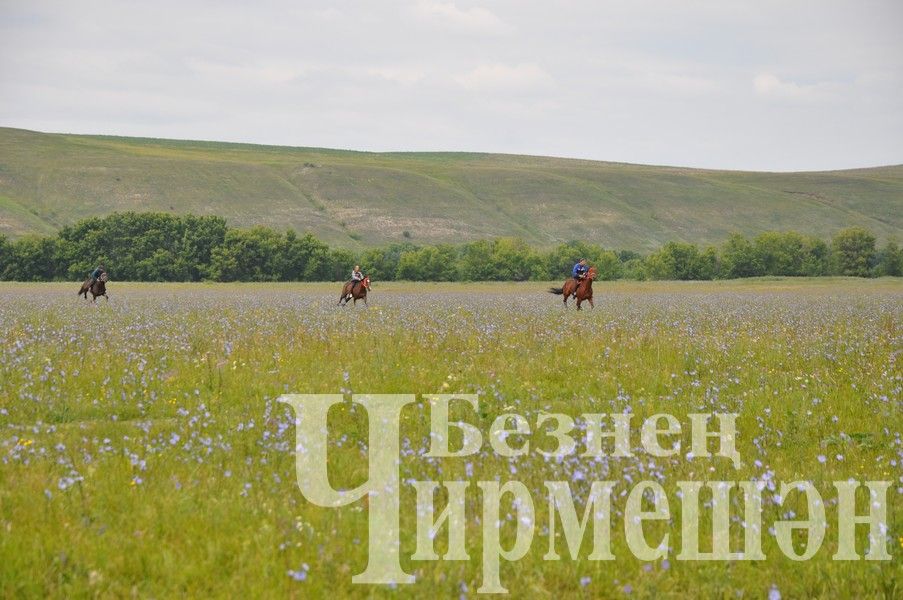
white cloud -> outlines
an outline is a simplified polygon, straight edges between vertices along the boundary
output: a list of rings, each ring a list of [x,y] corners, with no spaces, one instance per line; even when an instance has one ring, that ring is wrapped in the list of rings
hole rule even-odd
[[[214,61],[201,58],[189,58],[185,63],[190,70],[198,75],[212,80],[263,84],[287,84],[302,76],[305,70],[296,66],[279,61],[256,65],[238,65],[228,62]]]
[[[425,76],[424,71],[418,68],[393,66],[370,67],[366,71],[368,75],[389,81],[405,85],[412,85],[422,80]]]
[[[901,0],[874,0],[867,12],[854,0],[818,4],[749,0],[716,3],[655,0],[636,2],[492,0],[355,0],[259,0],[255,3],[158,0],[154,3],[124,3],[113,0],[0,2],[0,125],[56,131],[270,143],[375,150],[459,150],[555,155],[596,159],[719,168],[786,170],[839,168],[903,162],[903,36],[898,35],[903,8]]]
[[[779,99],[799,101],[821,101],[829,99],[841,88],[840,84],[832,82],[822,82],[811,84],[802,84],[788,80],[783,80],[772,73],[765,72],[757,75],[753,80],[753,87],[760,96]]]
[[[677,74],[664,72],[654,72],[645,74],[641,79],[648,88],[662,92],[690,96],[710,94],[721,90],[721,86],[714,79],[691,75]]]
[[[504,22],[490,10],[480,7],[475,7],[467,9],[461,9],[453,2],[440,2],[428,0],[422,0],[415,5],[414,12],[425,21],[431,22],[464,32],[477,33],[506,34],[512,31],[512,27]]]
[[[533,64],[522,63],[517,65],[495,64],[484,64],[455,77],[455,81],[460,85],[471,90],[483,90],[488,91],[497,90],[520,91],[533,90],[547,87],[555,81],[547,72],[537,65]]]

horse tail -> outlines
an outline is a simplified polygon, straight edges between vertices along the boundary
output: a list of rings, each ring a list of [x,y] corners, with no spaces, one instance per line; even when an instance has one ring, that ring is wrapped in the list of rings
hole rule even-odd
[[[550,287],[548,291],[553,294],[560,295],[564,294],[563,293],[563,288],[561,287]]]

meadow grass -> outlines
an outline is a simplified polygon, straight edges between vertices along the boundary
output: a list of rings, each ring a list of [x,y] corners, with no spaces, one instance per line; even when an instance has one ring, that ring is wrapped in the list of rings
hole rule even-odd
[[[548,460],[534,452],[517,459],[500,459],[486,445],[478,455],[455,459],[426,459],[429,414],[421,401],[403,413],[402,479],[520,480],[530,489],[537,512],[536,537],[526,558],[502,566],[502,580],[514,597],[756,597],[899,597],[903,588],[903,426],[900,364],[903,285],[900,280],[778,279],[729,282],[608,282],[597,284],[595,310],[565,311],[543,284],[381,284],[374,287],[369,308],[335,308],[338,290],[335,284],[110,284],[111,301],[90,305],[75,297],[76,284],[0,284],[0,595],[7,597],[433,597],[474,597],[481,582],[479,496],[474,484],[467,505],[468,561],[414,561],[413,488],[402,489],[402,564],[418,581],[398,588],[350,584],[367,563],[367,512],[362,502],[336,510],[313,506],[302,497],[295,482],[293,413],[274,399],[284,393],[478,393],[480,413],[455,410],[486,433],[495,416],[513,410],[533,422],[543,410],[568,414],[634,412],[636,427],[645,416],[667,411],[683,421],[690,412],[738,412],[740,469],[724,459],[655,458],[640,451],[633,458]],[[777,507],[772,488],[777,481],[812,480],[825,497],[830,527],[821,551],[810,561],[794,562],[782,556],[769,532],[764,534],[765,561],[683,562],[674,559],[680,545],[680,514],[673,494],[677,480],[760,480],[765,487],[764,527],[800,505]],[[613,561],[589,561],[589,539],[572,561],[560,536],[556,545],[562,561],[543,561],[548,545],[545,480],[568,480],[582,498],[593,479],[616,480],[619,492],[638,479],[657,479],[672,495],[672,521],[647,526],[650,544],[666,531],[671,534],[669,560],[644,563],[630,556],[618,518],[613,519]],[[837,543],[831,482],[846,479],[894,481],[888,495],[891,561],[831,561]],[[335,487],[357,486],[367,474],[367,425],[365,412],[349,402],[330,414],[330,480]],[[860,526],[858,551],[864,552],[866,531]],[[615,512],[622,514],[624,498],[615,496]],[[514,526],[505,520],[506,540]]]

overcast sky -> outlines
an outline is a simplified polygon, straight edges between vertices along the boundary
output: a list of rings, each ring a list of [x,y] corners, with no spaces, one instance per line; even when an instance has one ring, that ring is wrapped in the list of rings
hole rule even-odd
[[[263,1],[44,2],[0,0],[0,125],[50,131],[235,141],[372,150],[461,150],[551,155],[627,162],[754,170],[811,170],[903,163],[903,1],[713,1],[571,0],[474,2],[469,0]]]

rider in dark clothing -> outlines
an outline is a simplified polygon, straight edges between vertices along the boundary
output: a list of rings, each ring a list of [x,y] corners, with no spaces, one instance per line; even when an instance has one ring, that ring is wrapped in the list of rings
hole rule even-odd
[[[588,268],[586,259],[582,259],[574,265],[572,272],[572,277],[578,281],[583,279],[586,275]]]
[[[101,264],[92,271],[91,275],[91,279],[90,286],[93,286],[98,280],[102,274],[106,273],[104,266]]]

